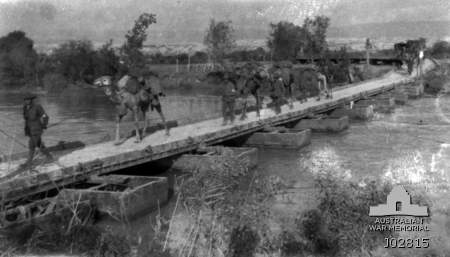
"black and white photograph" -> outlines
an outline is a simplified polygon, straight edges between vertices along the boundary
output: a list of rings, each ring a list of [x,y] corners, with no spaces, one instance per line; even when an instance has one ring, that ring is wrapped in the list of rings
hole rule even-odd
[[[415,257],[450,257],[450,0],[34,0],[0,0],[0,257]]]

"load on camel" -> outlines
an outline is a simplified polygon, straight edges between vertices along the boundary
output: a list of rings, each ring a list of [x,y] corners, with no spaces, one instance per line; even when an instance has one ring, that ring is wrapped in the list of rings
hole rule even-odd
[[[323,95],[326,98],[332,98],[332,89],[328,87],[327,82],[327,78],[324,74],[320,72],[317,66],[313,65],[308,66],[294,67],[291,68],[291,74],[292,82],[294,89],[294,94],[300,94],[296,98],[300,99],[300,102],[307,102],[307,96],[311,94],[313,95],[317,94],[317,100],[319,101]]]
[[[255,65],[249,63],[241,67],[234,68],[234,83],[235,83],[241,98],[243,107],[242,109],[241,120],[245,120],[247,117],[248,97],[251,95],[255,100],[256,114],[259,119],[262,99],[261,91],[262,85],[265,79],[268,79],[263,70],[259,67]]]
[[[116,118],[115,145],[123,143],[127,138],[120,139],[120,123],[125,116],[130,112],[132,113],[134,121],[136,139],[135,142],[138,143],[145,137],[149,123],[148,118],[148,112],[151,110],[156,109],[160,116],[164,125],[167,137],[170,133],[159,101],[159,97],[164,95],[161,91],[158,75],[150,72],[138,77],[130,75],[125,75],[117,82],[110,76],[102,76],[94,81],[94,87],[102,88],[111,101],[116,104],[117,111]],[[139,130],[139,119],[141,113],[144,119],[144,127],[142,131],[142,136]]]

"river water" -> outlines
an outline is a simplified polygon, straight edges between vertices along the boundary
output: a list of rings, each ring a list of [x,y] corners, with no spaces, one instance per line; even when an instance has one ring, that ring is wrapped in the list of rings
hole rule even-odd
[[[283,215],[296,213],[314,204],[312,181],[315,173],[325,169],[333,171],[348,179],[359,181],[368,176],[382,177],[393,182],[421,184],[429,184],[428,194],[438,203],[437,208],[448,212],[449,206],[447,186],[450,179],[450,96],[427,97],[409,101],[406,105],[396,107],[395,112],[388,114],[377,113],[373,121],[353,123],[347,131],[337,134],[313,134],[311,145],[297,151],[287,150],[260,150],[258,172],[269,175],[277,175],[294,190],[287,197],[280,197],[273,205],[274,212]],[[114,107],[101,92],[93,92],[91,88],[84,90],[69,90],[58,96],[41,96],[41,101],[51,118],[51,123],[62,121],[60,125],[50,128],[46,133],[44,139],[50,145],[59,141],[81,140],[87,143],[95,142],[114,132]],[[177,120],[182,124],[219,116],[221,104],[219,98],[195,92],[181,95],[171,91],[162,101],[163,108],[169,120]],[[1,92],[0,97],[0,128],[10,135],[25,143],[21,113],[22,97],[21,93],[9,93]],[[0,139],[0,151],[5,152],[11,151],[12,139],[2,135]],[[448,234],[450,230],[450,221],[447,216],[441,216],[441,221]],[[149,228],[137,222],[135,230],[144,232]],[[151,117],[154,123],[160,120],[154,112]],[[15,144],[13,151],[26,149]],[[446,185],[443,188],[436,185]]]
[[[50,117],[50,127],[45,133],[43,138],[47,146],[54,145],[61,141],[75,141],[79,140],[87,144],[92,144],[113,136],[115,128],[115,107],[102,92],[91,89],[77,89],[71,88],[57,95],[39,95],[38,99]],[[221,104],[219,97],[208,95],[203,95],[199,92],[178,92],[169,92],[167,96],[161,99],[162,106],[167,120],[177,120],[180,125],[220,116]],[[22,116],[23,93],[2,91],[0,95],[0,129],[4,132],[0,133],[0,154],[7,154],[11,152],[21,152],[26,151],[27,140],[24,136],[24,124]],[[130,129],[132,124],[132,115],[127,115],[123,122],[123,133]],[[162,121],[155,111],[149,115],[151,125]]]

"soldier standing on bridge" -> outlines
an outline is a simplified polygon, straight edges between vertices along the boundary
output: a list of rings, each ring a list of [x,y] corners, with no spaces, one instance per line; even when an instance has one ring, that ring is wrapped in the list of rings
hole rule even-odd
[[[227,72],[224,73],[223,81],[224,85],[223,84],[222,104],[223,122],[223,126],[227,125],[229,119],[232,125],[234,123],[235,115],[235,107],[237,95],[238,94],[237,89],[230,77],[230,74]]]
[[[280,70],[276,70],[273,75],[274,80],[272,83],[271,97],[274,105],[274,109],[276,114],[280,114],[281,113],[281,109],[283,98],[285,94],[285,86],[283,80],[281,76],[281,72]]]
[[[42,141],[42,136],[43,132],[47,127],[49,119],[42,106],[36,102],[37,95],[31,94],[27,94],[24,98],[25,103],[23,109],[23,115],[25,122],[25,136],[29,137],[29,156],[27,162],[23,166],[31,167],[35,152],[35,148],[39,148],[46,157],[48,162],[53,160],[52,156],[49,152]]]
[[[161,103],[159,97],[163,97],[166,95],[162,91],[160,83],[159,74],[148,71],[142,74],[138,79],[143,86],[144,92],[148,95],[150,102],[150,111],[156,110],[160,117],[162,121],[167,137],[171,134],[165,118],[164,114],[162,110]]]
[[[321,98],[321,95],[325,94],[326,98],[332,98],[332,94],[329,89],[328,89],[326,76],[318,71],[316,70],[316,75],[317,77],[319,94],[317,100],[318,102]]]
[[[242,106],[242,108],[240,120],[245,120],[247,117],[247,113],[246,115],[248,104],[248,99],[249,93],[250,93],[248,89],[247,84],[249,77],[249,73],[248,69],[244,67],[242,70],[240,67],[237,67],[234,72],[236,87]]]

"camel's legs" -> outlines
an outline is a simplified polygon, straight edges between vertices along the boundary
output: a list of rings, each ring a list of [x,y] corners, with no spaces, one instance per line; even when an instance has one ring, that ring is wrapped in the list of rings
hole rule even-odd
[[[139,113],[137,109],[138,108],[134,108],[133,111],[134,121],[135,119],[134,125],[135,123],[136,138],[135,142],[138,143],[142,140],[141,139],[139,131]]]
[[[115,139],[115,144],[120,144],[121,140],[120,142],[120,123],[122,118],[119,114],[116,118],[116,122]]]
[[[167,136],[171,135],[170,134],[169,128],[168,128],[165,117],[162,111],[163,110],[158,110],[158,112],[160,116],[164,126],[166,133]]]
[[[255,93],[254,96],[256,100],[256,112],[258,119],[260,116],[261,100],[259,94],[257,93]]]
[[[243,108],[242,108],[240,120],[245,120],[247,117],[247,99],[245,98],[242,100],[244,101],[243,104]]]
[[[142,137],[144,138],[147,134],[147,129],[149,125],[148,112],[149,111],[143,111],[144,121],[144,127],[142,133]]]
[[[294,107],[294,98],[293,94],[294,90],[294,84],[290,84],[289,87],[289,92],[288,105],[290,109],[293,109]]]

